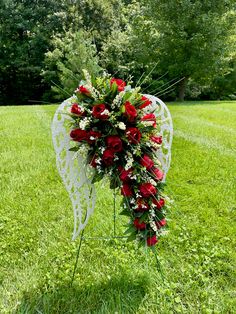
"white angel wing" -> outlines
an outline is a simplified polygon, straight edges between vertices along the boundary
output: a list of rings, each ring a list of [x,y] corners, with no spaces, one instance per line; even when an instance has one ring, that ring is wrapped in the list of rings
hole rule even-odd
[[[68,124],[71,120],[70,116],[66,114],[67,110],[71,106],[73,97],[71,97],[63,102],[57,109],[52,122],[52,135],[54,147],[56,154],[57,167],[68,193],[72,203],[74,214],[74,225],[73,240],[75,240],[79,234],[81,230],[83,230],[87,224],[90,217],[94,210],[95,202],[95,186],[91,183],[94,173],[93,168],[86,166],[86,158],[83,156],[74,152],[69,151],[71,146],[70,131]]]
[[[146,94],[145,96],[150,100],[152,101],[152,104],[145,108],[147,113],[153,112],[156,116],[161,118],[160,131],[160,135],[162,136],[163,142],[162,146],[157,151],[157,158],[160,160],[164,174],[164,181],[165,179],[170,166],[171,160],[171,148],[173,136],[173,125],[171,115],[168,108],[167,107],[163,101],[156,97],[151,95]]]

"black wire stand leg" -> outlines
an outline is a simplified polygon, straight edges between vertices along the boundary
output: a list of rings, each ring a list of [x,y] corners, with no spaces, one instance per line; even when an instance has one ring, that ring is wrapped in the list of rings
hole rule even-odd
[[[84,230],[84,228],[81,233],[80,240],[76,256],[76,260],[75,263],[72,277],[71,281],[70,286],[72,286],[74,279],[78,264],[78,262],[80,254],[81,246],[83,238]]]
[[[114,189],[113,196],[113,237],[116,237],[116,193]]]

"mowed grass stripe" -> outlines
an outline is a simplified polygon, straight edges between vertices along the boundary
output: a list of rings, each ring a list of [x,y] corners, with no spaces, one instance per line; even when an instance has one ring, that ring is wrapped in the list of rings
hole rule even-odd
[[[187,133],[186,131],[176,130],[174,134],[175,136],[183,138],[188,141],[195,143],[201,146],[205,146],[208,149],[213,149],[217,150],[219,154],[221,154],[234,157],[236,160],[236,149],[230,149],[222,145],[218,142],[215,140],[209,139],[205,137],[201,136],[195,136]]]
[[[236,136],[236,128],[232,128],[225,125],[219,124],[214,121],[215,122],[202,118],[198,118],[200,117],[186,115],[182,113],[183,114],[178,114],[174,113],[172,117],[173,119],[178,120],[184,121],[184,122],[200,126],[204,128],[208,128],[209,127],[213,129],[217,129],[215,130],[212,131],[216,133],[216,131],[216,130],[219,132],[221,133],[219,134],[226,133],[225,136],[232,136],[230,135]]]
[[[197,105],[198,102],[189,104],[187,103],[183,105],[181,104],[172,106],[170,105],[174,117],[176,112],[181,115],[191,118],[198,118],[203,119],[207,121],[212,122],[212,121],[223,128],[225,127],[235,129],[236,121],[236,101],[233,101],[229,103],[219,102],[210,102],[206,106],[206,102],[201,102],[201,105]],[[226,110],[224,110],[224,106],[227,106]],[[229,111],[228,106],[231,106]]]
[[[236,123],[234,124],[234,128],[220,125],[215,121],[215,114],[210,121],[199,117],[195,115],[196,111],[196,106],[192,106],[193,110],[192,115],[189,114],[189,108],[184,106],[180,106],[177,114],[175,111],[176,109],[171,107],[173,113],[172,115],[175,122],[174,129],[175,130],[174,135],[184,138],[199,144],[199,145],[203,145],[213,149],[217,149],[221,153],[225,153],[228,155],[236,155]],[[227,117],[222,117],[221,121],[225,121]],[[235,108],[236,111],[236,105]]]

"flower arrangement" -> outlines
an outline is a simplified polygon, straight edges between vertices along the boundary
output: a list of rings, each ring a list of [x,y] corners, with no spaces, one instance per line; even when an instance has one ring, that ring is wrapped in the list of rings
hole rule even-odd
[[[82,152],[87,156],[87,164],[94,169],[93,183],[100,181],[105,176],[109,177],[111,189],[119,189],[123,197],[121,214],[126,215],[131,219],[125,232],[130,240],[136,240],[141,244],[151,247],[157,243],[160,235],[164,232],[166,225],[165,213],[166,209],[166,198],[163,193],[164,184],[160,161],[156,158],[157,150],[162,146],[162,138],[159,133],[158,128],[161,122],[152,110],[151,101],[140,92],[140,87],[133,88],[121,79],[113,78],[106,75],[92,79],[90,75],[85,71],[85,80],[81,81],[71,100],[70,115],[72,119],[70,134],[73,145],[70,150]]]

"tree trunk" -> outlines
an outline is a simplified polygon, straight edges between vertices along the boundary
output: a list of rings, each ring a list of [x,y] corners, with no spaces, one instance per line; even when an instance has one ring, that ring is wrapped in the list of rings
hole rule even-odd
[[[179,91],[178,100],[180,101],[184,101],[185,94],[188,78],[189,77],[186,77],[180,82],[179,87]]]

